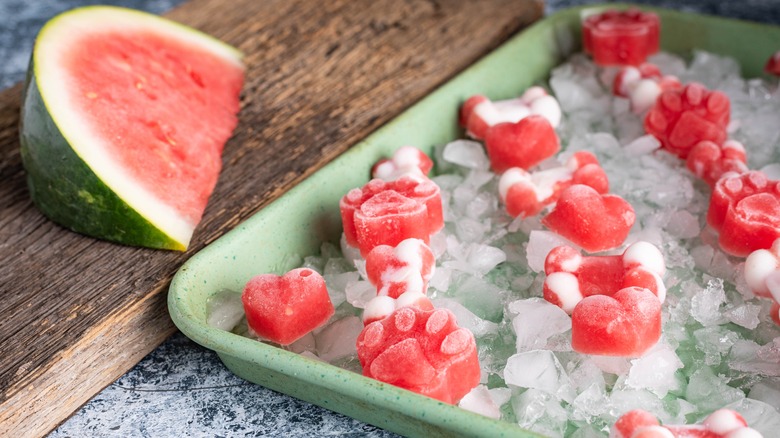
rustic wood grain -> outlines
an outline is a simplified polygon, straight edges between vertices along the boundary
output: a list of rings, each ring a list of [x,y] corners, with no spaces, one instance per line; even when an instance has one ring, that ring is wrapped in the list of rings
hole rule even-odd
[[[33,206],[28,195],[20,159],[17,129],[21,89],[19,85],[0,93],[0,310],[0,436],[40,435],[49,431],[105,386],[115,380],[176,330],[166,313],[165,294],[172,275],[188,257],[255,212],[537,18],[543,13],[539,0],[366,1],[342,0],[315,1],[298,0],[236,1],[201,0],[187,3],[167,14],[171,18],[203,30],[241,49],[246,54],[247,76],[243,92],[239,126],[224,150],[224,170],[188,252],[180,253],[125,247],[77,235],[45,219]]]

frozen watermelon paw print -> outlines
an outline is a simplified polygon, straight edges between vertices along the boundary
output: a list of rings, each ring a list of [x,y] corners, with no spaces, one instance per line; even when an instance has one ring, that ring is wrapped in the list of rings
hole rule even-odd
[[[452,404],[456,403],[479,383],[480,371],[474,337],[470,331],[458,327],[453,314],[445,309],[426,311],[405,307],[397,310],[388,317],[367,325],[358,337],[357,349],[364,375],[403,388]]]
[[[577,304],[585,297],[593,295],[611,295],[624,288],[633,286],[647,289],[657,296],[660,302],[665,301],[666,289],[662,279],[666,270],[663,256],[658,248],[648,242],[640,241],[629,246],[622,255],[604,256],[583,256],[574,248],[567,246],[560,246],[553,249],[546,258],[545,263],[546,276],[543,287],[544,298],[571,314]]]
[[[775,240],[780,237],[780,181],[772,181],[761,171],[752,171],[739,175],[725,175],[716,183],[711,195],[707,218],[708,224],[719,233],[719,246],[726,252],[732,255],[744,257],[756,250],[770,248]]]
[[[649,111],[644,120],[645,131],[658,139],[665,150],[676,155],[682,159],[686,159],[692,147],[702,141],[710,141],[720,145],[728,138],[726,129],[730,118],[730,102],[728,97],[721,92],[708,90],[705,86],[697,83],[690,83],[680,90],[669,90],[662,93],[657,99],[655,104]]]

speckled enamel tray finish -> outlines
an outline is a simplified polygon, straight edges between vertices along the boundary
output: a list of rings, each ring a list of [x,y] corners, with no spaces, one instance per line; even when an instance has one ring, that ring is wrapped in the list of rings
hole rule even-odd
[[[495,98],[506,98],[518,95],[528,86],[547,78],[551,69],[562,61],[566,54],[580,49],[580,16],[598,8],[587,7],[569,9],[550,16],[530,27],[430,95],[233,230],[192,257],[175,276],[170,287],[168,303],[172,319],[182,332],[196,342],[217,352],[227,367],[238,376],[250,381],[407,436],[433,437],[438,436],[537,436],[510,423],[491,419],[281,349],[210,327],[206,322],[206,304],[209,297],[224,289],[239,291],[252,276],[262,273],[282,273],[299,265],[303,256],[317,253],[323,240],[337,242],[341,232],[338,201],[348,190],[366,183],[372,163],[402,145],[416,145],[430,153],[434,145],[451,141],[461,134],[456,124],[457,108],[468,96],[479,93]],[[662,20],[662,50],[685,54],[696,47],[734,57],[742,64],[744,76],[760,76],[764,61],[780,46],[780,28],[740,21],[656,9]]]

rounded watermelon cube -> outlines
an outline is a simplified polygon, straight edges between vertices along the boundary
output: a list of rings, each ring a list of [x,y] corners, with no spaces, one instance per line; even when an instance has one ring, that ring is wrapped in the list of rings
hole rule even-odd
[[[595,63],[602,65],[641,65],[649,55],[656,53],[659,49],[660,21],[656,14],[633,8],[624,11],[610,10],[587,17],[582,24],[583,44],[585,52],[591,54]]]

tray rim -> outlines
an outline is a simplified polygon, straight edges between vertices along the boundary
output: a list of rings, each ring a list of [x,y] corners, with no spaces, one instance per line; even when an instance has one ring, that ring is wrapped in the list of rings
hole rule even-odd
[[[202,249],[183,264],[174,277],[169,288],[168,303],[169,312],[174,323],[184,334],[195,342],[218,353],[223,362],[235,360],[256,365],[344,396],[361,400],[374,397],[386,403],[380,406],[384,409],[392,409],[400,414],[464,436],[541,436],[506,421],[496,420],[392,386],[344,369],[227,332],[209,326],[187,306],[186,298],[188,281],[200,263],[204,263],[212,253],[219,254],[220,248],[241,239],[255,218],[274,214],[302,192],[309,190],[318,183],[317,178],[323,171],[367,150],[377,148],[373,141],[404,122],[435,95],[446,92],[448,85],[456,81],[464,81],[507,51],[520,41],[548,26],[565,25],[583,14],[610,8],[622,9],[633,6],[679,20],[707,21],[708,26],[749,26],[758,32],[769,29],[773,32],[780,32],[780,27],[748,21],[624,3],[606,3],[578,6],[564,9],[543,18],[514,36],[471,66],[454,77],[370,135],[227,233]],[[379,424],[359,416],[353,417],[396,432],[413,435],[417,433],[392,424]],[[337,406],[293,395],[332,410],[343,413]],[[226,363],[229,369],[244,379],[250,380],[238,372]],[[284,271],[279,266],[275,266],[275,271]],[[559,46],[567,43],[558,41]]]

